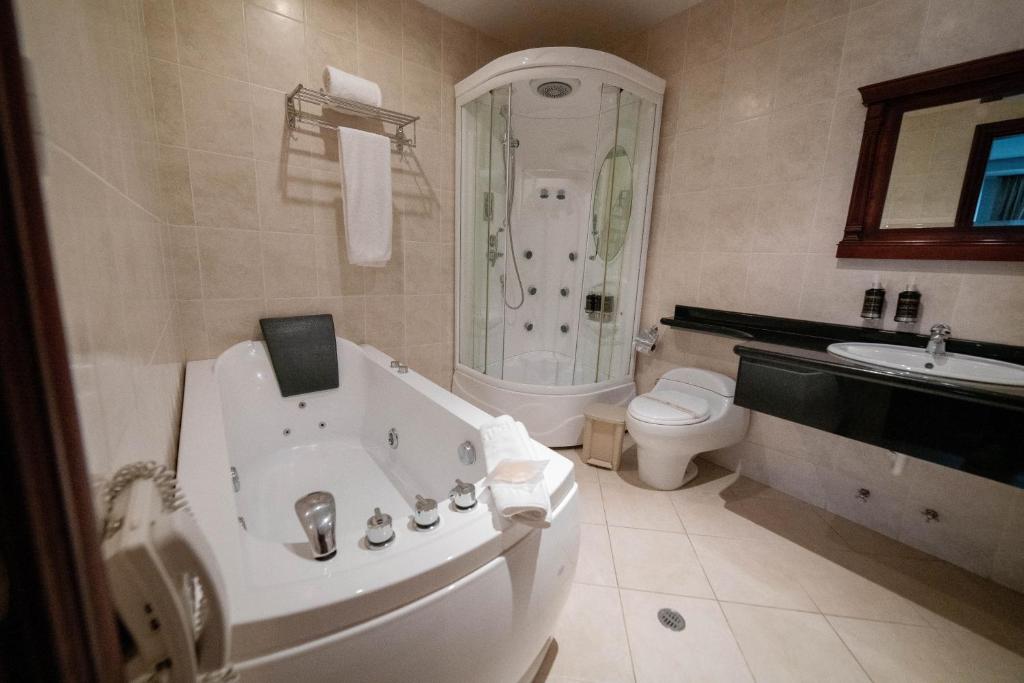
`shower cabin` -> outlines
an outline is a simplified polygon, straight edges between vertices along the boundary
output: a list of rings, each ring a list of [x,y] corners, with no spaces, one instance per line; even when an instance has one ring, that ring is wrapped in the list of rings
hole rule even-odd
[[[495,60],[456,85],[457,129],[457,224],[455,392],[493,414],[507,413],[524,423],[533,437],[548,446],[572,446],[581,442],[584,407],[595,402],[625,404],[635,395],[633,340],[639,321],[664,80],[607,53],[577,48],[541,48],[514,53]]]

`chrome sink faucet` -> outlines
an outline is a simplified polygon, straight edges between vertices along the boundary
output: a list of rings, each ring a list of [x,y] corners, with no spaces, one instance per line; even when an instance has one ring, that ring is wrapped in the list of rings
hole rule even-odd
[[[951,329],[948,325],[939,323],[933,326],[930,330],[930,337],[926,348],[926,352],[934,356],[943,355],[946,353],[945,345],[947,340],[951,335]]]
[[[322,561],[331,559],[336,553],[336,541],[335,536],[336,514],[334,496],[327,492],[317,491],[306,495],[296,501],[295,510],[301,525],[308,538],[314,559]]]

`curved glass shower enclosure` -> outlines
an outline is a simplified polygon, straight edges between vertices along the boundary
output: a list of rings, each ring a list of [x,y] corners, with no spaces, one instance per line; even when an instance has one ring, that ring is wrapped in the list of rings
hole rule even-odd
[[[595,401],[624,403],[634,395],[632,342],[638,323],[663,81],[625,61],[600,52],[571,48],[548,48],[521,52],[499,58],[456,86],[458,151],[457,352],[454,391],[492,413],[508,413],[523,421],[534,437],[550,446],[573,445],[580,441],[583,407]]]

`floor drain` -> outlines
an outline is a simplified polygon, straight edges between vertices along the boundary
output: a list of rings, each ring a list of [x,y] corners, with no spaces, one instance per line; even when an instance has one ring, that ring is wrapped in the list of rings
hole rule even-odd
[[[673,631],[680,631],[684,630],[686,624],[682,615],[678,612],[669,608],[663,608],[658,611],[657,616],[660,623],[665,627]]]

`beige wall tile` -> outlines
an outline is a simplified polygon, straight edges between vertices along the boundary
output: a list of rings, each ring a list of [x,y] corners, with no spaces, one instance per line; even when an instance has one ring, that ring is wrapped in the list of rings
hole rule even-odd
[[[442,128],[442,73],[423,68],[407,61],[404,66],[403,81],[403,111],[415,112],[421,117],[416,126],[438,129]]]
[[[648,62],[649,32],[643,31],[636,34],[615,46],[612,52],[618,56],[642,68],[647,68]]]
[[[148,53],[150,57],[176,62],[178,57],[173,0],[145,0],[142,4],[144,33]]]
[[[255,159],[262,161],[284,162],[291,166],[310,166],[311,142],[320,132],[306,127],[293,131],[287,127],[285,116],[285,99],[280,92],[252,85],[251,92]]]
[[[299,21],[303,21],[304,17],[304,5],[303,0],[248,0],[251,4],[256,5]]]
[[[766,176],[776,182],[803,180],[820,176],[826,156],[833,105],[829,100],[815,104],[798,106],[776,111],[771,115],[768,128],[766,171]]]
[[[369,313],[366,319],[366,342],[380,348],[391,355],[389,350],[403,349],[405,345],[405,333],[406,329],[405,316],[406,297],[398,295],[373,295],[364,297],[366,309]]]
[[[401,110],[402,102],[402,61],[400,57],[378,50],[376,44],[369,44],[359,43],[357,50],[358,69],[357,75],[375,82],[380,86],[384,107],[397,110]]]
[[[1024,344],[1024,285],[1022,281],[1024,274],[1018,263],[1002,268],[989,268],[998,272],[990,273],[965,273],[952,318],[954,329],[971,338],[984,339],[1019,345]]]
[[[195,223],[193,205],[190,170],[187,149],[160,145],[159,150],[159,159],[158,168],[162,208],[162,214],[167,221],[176,224],[189,225]]]
[[[731,49],[741,49],[777,37],[781,32],[787,4],[787,0],[750,0],[736,4],[730,43]]]
[[[255,295],[262,295],[262,281],[259,234],[253,231],[199,228],[197,237],[199,262],[202,275],[202,288],[204,299],[236,299],[251,298]]]
[[[787,36],[781,43],[777,84],[775,90],[774,106],[778,108],[833,98],[835,94],[847,23],[845,15]]]
[[[799,291],[802,286],[805,257],[801,254],[760,254],[751,259],[747,282],[746,303],[750,310],[756,310],[764,314],[790,318],[797,317],[799,313],[799,298],[793,295],[794,291]]]
[[[264,315],[264,299],[203,300],[203,315],[206,325],[206,332],[210,354],[216,356],[234,344],[244,341],[262,338],[259,328],[259,318]]]
[[[178,344],[174,299],[172,240],[161,216],[169,212],[182,217],[189,202],[166,202],[160,177],[174,178],[172,185],[188,187],[188,172],[180,150],[159,145],[154,95],[161,97],[177,85],[172,67],[149,56],[176,60],[171,2],[65,4],[45,0],[19,3],[18,16],[23,48],[38,90],[36,106],[42,125],[38,150],[45,161],[42,178],[51,251],[55,267],[76,402],[83,435],[87,470],[97,488],[120,466],[144,453],[158,462],[171,462],[177,437],[183,353]],[[175,140],[180,131],[180,96],[177,120],[160,130],[162,140]]]
[[[183,350],[186,359],[200,359],[209,357],[207,338],[203,309],[204,305],[202,300],[178,300],[177,305],[177,313]]]
[[[406,0],[402,6],[402,15],[403,37],[402,44],[404,60],[423,68],[439,72],[443,71],[443,36],[444,16],[437,12],[415,1]]]
[[[430,294],[441,293],[444,284],[441,279],[441,264],[440,260],[441,248],[439,244],[412,242],[407,241],[404,245],[405,273],[405,293],[410,294]]]
[[[358,0],[357,14],[358,32],[358,42],[367,46],[372,45],[377,49],[388,54],[398,57],[402,57],[402,39],[395,40],[395,28],[402,25],[402,0]]]
[[[478,67],[483,66],[497,58],[512,51],[507,45],[501,41],[476,31],[476,63]]]
[[[261,161],[256,163],[258,204],[260,227],[264,230],[287,232],[312,233],[314,229],[314,220],[313,179],[311,170],[300,166],[291,166]]]
[[[221,77],[198,69],[184,67],[181,71],[182,90],[188,142],[190,148],[241,156],[253,156],[253,129],[249,86],[244,82]]]
[[[289,91],[306,76],[305,43],[305,29],[302,22],[249,5],[245,12],[246,45],[251,83],[285,92]]]
[[[729,310],[745,310],[745,295],[749,261],[749,254],[713,252],[705,252],[701,262],[700,287],[698,297],[699,305],[720,307]]]
[[[363,294],[365,290],[365,279],[364,268],[349,264],[345,239],[334,235],[316,235],[317,278],[318,292],[321,297],[330,296]]]
[[[357,29],[357,0],[306,0],[306,20],[312,28],[329,33],[352,41],[356,41]]]
[[[316,272],[315,241],[313,235],[298,235],[265,232],[261,234],[263,271],[265,282],[265,293],[268,298],[312,297],[317,295]]]
[[[783,30],[787,32],[811,26],[848,13],[850,8],[850,0],[789,0],[786,6]]]
[[[202,295],[201,276],[200,271],[198,241],[195,228],[187,226],[171,226],[168,232],[172,277],[174,284],[175,297],[182,300],[201,299]]]
[[[334,321],[336,331],[338,335],[355,343],[364,343],[366,323],[365,298],[361,296],[344,296],[340,297],[329,297],[316,299],[321,309],[331,313]]]
[[[186,145],[186,134],[179,68],[177,64],[153,59],[149,62],[155,109],[157,140],[163,144],[182,146]]]
[[[180,62],[184,65],[199,68],[234,79],[245,80],[247,76],[243,14],[243,4],[235,0],[174,0],[174,6]]]
[[[233,227],[254,230],[258,229],[256,205],[256,190],[255,163],[251,160],[192,150],[189,155],[196,220],[199,225],[218,227]]]
[[[679,100],[678,129],[681,132],[696,128],[701,128],[715,125],[718,121],[721,113],[725,73],[725,58],[684,69],[682,75],[681,92]]]
[[[735,187],[747,187],[759,184],[765,176],[765,171],[769,162],[775,163],[773,158],[768,155],[773,151],[768,147],[771,140],[769,136],[770,122],[768,115],[722,126],[717,137],[718,144],[715,151],[715,166],[709,178],[710,186],[718,188]],[[700,135],[702,131],[695,131],[694,135]],[[707,170],[701,169],[702,173],[706,174]]]
[[[940,67],[955,63],[1021,48],[1024,43],[1021,28],[1024,24],[1024,4],[999,0],[977,0],[973,2],[959,2],[955,0],[931,0],[921,38],[921,68],[927,69]]]
[[[684,51],[680,48],[685,45],[687,26],[688,12],[682,12],[656,25],[650,32],[647,63],[650,70],[654,73],[665,78],[680,71],[684,65]]]
[[[476,38],[474,30],[466,25],[446,17],[443,23],[442,33],[443,37],[443,63],[444,73],[454,77],[459,80],[470,74],[476,67],[475,42]]]
[[[312,26],[307,24],[306,29],[305,46],[307,69],[305,85],[316,90],[323,86],[323,71],[326,66],[332,66],[353,74],[358,71],[358,63],[356,42],[340,38],[336,36],[315,30]]]
[[[840,75],[840,90],[847,90],[919,71],[920,63],[917,52],[929,0],[891,0],[853,12],[850,16]]]
[[[688,65],[709,62],[726,53],[733,22],[733,3],[729,0],[707,0],[689,9],[689,16],[685,47],[685,60]]]

